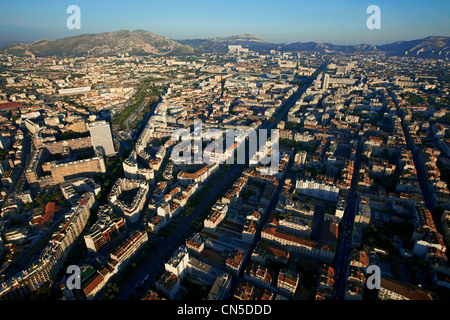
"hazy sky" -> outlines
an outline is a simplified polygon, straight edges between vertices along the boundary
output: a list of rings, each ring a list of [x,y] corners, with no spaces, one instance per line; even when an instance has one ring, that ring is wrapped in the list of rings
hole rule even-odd
[[[289,42],[327,42],[337,44],[382,44],[400,40],[410,40],[422,38],[432,35],[439,36],[450,36],[450,0],[411,1],[381,0],[309,0],[238,0],[223,1],[209,0],[140,0],[67,0],[18,0],[12,1],[0,0],[0,42],[11,41],[32,41],[40,39],[52,39],[81,34],[115,31],[123,29],[130,30],[144,29],[175,39],[191,39],[252,33],[266,41],[278,43]],[[67,7],[73,4],[79,6],[81,11],[81,30],[69,30],[65,24],[70,14],[66,13]],[[366,22],[370,15],[366,12],[368,5],[378,5],[381,11],[381,30],[369,30],[366,26]]]

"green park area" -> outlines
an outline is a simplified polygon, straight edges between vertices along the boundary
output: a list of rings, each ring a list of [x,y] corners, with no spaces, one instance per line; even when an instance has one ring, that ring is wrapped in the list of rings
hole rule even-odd
[[[132,130],[135,128],[142,119],[145,113],[150,112],[151,108],[159,99],[160,94],[162,89],[156,86],[151,86],[145,89],[141,87],[136,94],[131,98],[127,107],[126,107],[119,113],[114,116],[112,122],[113,126],[120,130],[124,130],[127,126],[127,122],[132,114],[139,108],[145,103],[142,109],[135,116],[129,124],[129,129]]]

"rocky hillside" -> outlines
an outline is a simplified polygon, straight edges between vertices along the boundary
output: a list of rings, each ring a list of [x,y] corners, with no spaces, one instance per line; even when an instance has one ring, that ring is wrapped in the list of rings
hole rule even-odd
[[[375,46],[370,44],[350,45],[339,45],[328,43],[304,42],[285,43],[279,44],[267,42],[252,34],[248,34],[201,39],[173,40],[149,31],[141,30],[132,31],[120,30],[120,31],[95,34],[87,34],[54,40],[41,40],[30,43],[9,44],[3,50],[10,54],[21,55],[49,56],[54,55],[77,56],[92,56],[115,55],[122,53],[126,53],[138,55],[156,54],[158,55],[196,53],[208,52],[223,53],[228,52],[228,45],[240,45],[251,50],[259,52],[266,52],[273,49],[283,51],[311,51],[324,53],[343,52],[351,54],[358,53],[384,53],[389,55],[443,58],[450,57],[450,37],[436,36],[410,41],[399,41],[389,44]]]
[[[149,54],[188,53],[193,51],[191,47],[185,46],[175,41],[163,36],[161,36],[149,31],[139,30],[133,31],[122,30],[114,32],[108,32],[96,34],[87,34],[54,40],[41,40],[30,43],[10,44],[3,49],[7,52],[16,55],[33,53],[36,56],[46,56],[57,55],[74,56],[91,55],[95,56],[100,55],[110,55],[123,53],[138,54],[136,55]]]

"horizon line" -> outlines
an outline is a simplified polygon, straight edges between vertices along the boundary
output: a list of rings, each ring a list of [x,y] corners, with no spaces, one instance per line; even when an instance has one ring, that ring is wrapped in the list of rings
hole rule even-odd
[[[267,41],[263,39],[257,35],[253,33],[249,33],[233,34],[226,36],[199,37],[185,38],[174,38],[153,32],[153,31],[140,28],[135,30],[121,29],[113,31],[89,32],[66,36],[57,37],[53,38],[49,37],[40,38],[35,40],[28,41],[14,40],[8,40],[0,41],[0,43],[8,43],[0,48],[1,50],[6,46],[12,44],[30,44],[39,41],[47,40],[54,41],[74,37],[86,35],[95,35],[105,33],[111,33],[123,31],[134,32],[138,31],[142,31],[151,32],[159,36],[165,37],[171,40],[175,41],[198,40],[221,39],[232,37],[242,36],[247,35],[253,35],[264,43],[278,45],[285,44],[306,43],[329,44],[341,46],[346,46],[369,45],[377,46],[390,44],[398,42],[402,42],[426,39],[434,37],[439,38],[450,38],[450,36],[442,35],[429,35],[425,37],[415,38],[406,40],[404,39],[393,40],[393,41],[380,44],[367,43],[363,42],[351,44],[334,43],[329,41],[317,42],[319,41],[308,41],[276,42]],[[249,40],[250,43],[253,40]]]

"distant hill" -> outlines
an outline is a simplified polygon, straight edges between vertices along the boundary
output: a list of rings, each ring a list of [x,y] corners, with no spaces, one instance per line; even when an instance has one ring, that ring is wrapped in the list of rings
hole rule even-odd
[[[267,43],[267,42],[252,34],[244,34],[242,35],[236,35],[224,37],[220,37],[208,38],[207,40],[218,42],[227,43],[232,44],[238,42],[252,42],[263,43]]]
[[[36,56],[46,56],[57,55],[74,56],[91,55],[95,56],[100,55],[108,55],[124,53],[129,53],[139,55],[152,54],[185,53],[189,53],[193,51],[191,47],[184,46],[166,37],[158,35],[150,31],[138,30],[134,31],[120,30],[120,31],[100,33],[98,34],[87,34],[53,40],[41,40],[29,43],[10,44],[3,49],[5,52],[17,55],[33,54]]]
[[[16,55],[22,55],[49,56],[53,55],[80,56],[90,55],[94,56],[111,55],[126,53],[140,55],[154,54],[158,55],[200,53],[205,52],[226,53],[229,45],[240,45],[251,50],[259,52],[265,52],[273,49],[281,51],[304,51],[326,53],[341,52],[353,54],[358,53],[384,53],[389,55],[430,57],[443,58],[450,56],[450,38],[442,36],[432,36],[422,39],[407,41],[398,41],[393,43],[381,45],[362,44],[358,45],[340,45],[328,43],[305,42],[283,43],[279,44],[267,42],[252,34],[247,34],[201,39],[174,40],[167,37],[158,35],[152,32],[143,30],[129,31],[120,29],[120,31],[81,35],[54,40],[41,40],[30,43],[9,44],[2,51]]]
[[[339,45],[328,43],[304,42],[305,43],[299,42],[294,43],[279,45],[276,49],[283,51],[312,51],[324,53],[339,52],[355,53],[360,52],[375,52],[380,51],[373,45]]]
[[[211,52],[226,53],[228,50],[228,45],[241,45],[244,47],[248,47],[253,50],[257,49],[258,50],[270,49],[274,47],[274,44],[269,43],[263,40],[252,34],[244,34],[242,35],[236,35],[224,37],[220,37],[201,39],[197,39],[177,40],[180,44],[187,45],[191,47],[197,52]]]
[[[195,51],[204,52],[227,52],[227,45],[239,44],[245,47],[258,52],[271,50],[273,49],[281,51],[302,51],[326,53],[340,52],[351,53],[384,53],[390,55],[419,55],[425,57],[448,57],[450,54],[450,37],[431,37],[410,41],[398,41],[390,44],[380,45],[365,44],[353,45],[340,45],[328,43],[305,42],[283,43],[279,44],[266,42],[255,36],[249,34],[245,35],[215,38],[184,40],[178,40],[179,43],[193,47]]]
[[[377,46],[378,49],[387,53],[398,55],[410,55],[431,56],[435,56],[448,57],[450,49],[450,37],[436,36],[431,36],[426,38],[417,40],[407,41],[399,41],[389,44]]]

